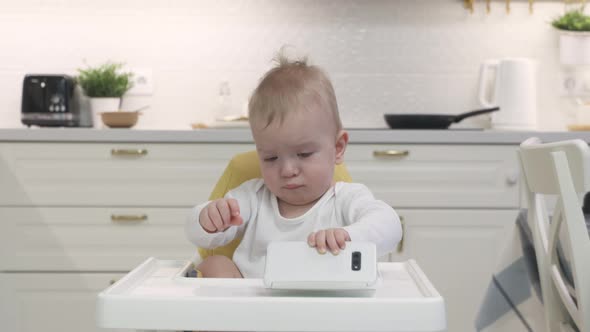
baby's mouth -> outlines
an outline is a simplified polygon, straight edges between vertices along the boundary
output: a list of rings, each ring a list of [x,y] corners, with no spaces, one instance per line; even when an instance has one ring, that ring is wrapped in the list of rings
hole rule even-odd
[[[285,189],[294,190],[292,189],[297,189],[303,186],[304,185],[294,184],[288,184],[284,186]]]

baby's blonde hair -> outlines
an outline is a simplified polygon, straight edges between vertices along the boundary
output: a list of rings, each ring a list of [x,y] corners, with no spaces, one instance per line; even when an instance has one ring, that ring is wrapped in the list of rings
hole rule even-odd
[[[284,47],[275,58],[277,65],[264,75],[250,98],[248,107],[250,124],[256,124],[263,123],[265,128],[277,119],[282,124],[287,114],[302,109],[310,112],[312,105],[319,106],[320,110],[330,112],[339,132],[342,128],[335,92],[331,82],[326,74],[321,68],[307,63],[307,58],[291,61],[284,53]]]

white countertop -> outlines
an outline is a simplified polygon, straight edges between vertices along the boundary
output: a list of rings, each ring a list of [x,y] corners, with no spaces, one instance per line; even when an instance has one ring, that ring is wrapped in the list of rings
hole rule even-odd
[[[55,128],[39,128],[29,129],[23,128],[21,129],[0,129],[0,142],[144,142],[167,143],[252,143],[252,137],[249,129],[212,129],[190,130],[152,130],[118,129]],[[590,142],[590,132],[505,131],[485,130],[400,130],[378,129],[349,129],[350,142],[360,144],[488,144],[509,145],[518,144],[527,138],[533,136],[539,137],[544,141],[554,141],[578,138]]]

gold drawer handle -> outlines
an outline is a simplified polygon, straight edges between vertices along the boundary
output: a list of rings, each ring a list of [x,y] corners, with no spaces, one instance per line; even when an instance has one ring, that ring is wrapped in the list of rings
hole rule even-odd
[[[145,221],[149,218],[146,214],[134,215],[118,215],[112,214],[110,219],[114,222],[130,222]]]
[[[118,156],[143,156],[148,154],[148,153],[147,149],[112,149],[111,151],[111,155]]]
[[[402,230],[402,237],[397,247],[397,253],[402,253],[404,249],[404,240],[406,236],[406,227],[405,223],[404,218],[403,216],[399,216]]]
[[[377,150],[372,153],[376,157],[404,157],[409,155],[409,151],[407,150]]]

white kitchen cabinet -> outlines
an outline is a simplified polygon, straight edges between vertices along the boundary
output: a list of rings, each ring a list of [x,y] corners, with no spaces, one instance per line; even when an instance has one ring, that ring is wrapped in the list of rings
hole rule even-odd
[[[445,208],[517,208],[519,203],[518,174],[518,166],[515,147],[490,145],[385,145],[350,145],[346,152],[345,161],[354,181],[366,184],[377,197],[388,202],[394,207]]]
[[[230,158],[236,153],[254,149],[253,145],[245,144],[172,144],[78,143],[2,143],[0,147],[0,182],[2,186],[0,193],[0,205],[25,206],[188,206],[207,198],[213,186]]]
[[[2,222],[0,236],[0,271],[126,271],[136,266],[150,256],[181,260],[187,259],[194,250],[194,246],[184,236],[184,224],[191,208],[103,207],[88,207],[72,206],[70,207],[0,207],[0,218]]]
[[[2,142],[0,146],[0,331],[23,332],[35,331],[62,332],[100,331],[95,324],[95,303],[97,294],[148,257],[188,260],[197,252],[184,235],[184,223],[192,206],[207,199],[228,161],[234,154],[254,149],[253,144],[180,144],[134,143]]]
[[[462,332],[473,331],[475,316],[492,274],[498,252],[502,245],[503,234],[514,224],[519,205],[518,166],[516,155],[516,146],[504,145],[477,145],[353,144],[347,150],[345,161],[354,180],[366,184],[376,197],[390,203],[403,218],[405,234],[399,253],[391,255],[393,260],[415,259],[446,301],[448,314],[449,332]]]
[[[8,332],[79,332],[104,331],[96,326],[95,321],[96,295],[122,276],[122,273],[0,273],[0,330]]]
[[[398,214],[403,218],[404,228],[404,239],[399,252],[393,255],[393,261],[402,261],[412,258],[416,261],[445,300],[448,316],[448,331],[473,331],[475,318],[484,295],[489,285],[498,253],[507,234],[513,227],[518,210],[466,209],[397,209]]]
[[[20,332],[36,330],[51,331],[94,331],[94,295],[108,285],[110,280],[130,270],[149,256],[177,260],[189,259],[196,251],[184,236],[183,224],[191,206],[206,199],[230,158],[237,153],[255,149],[253,144],[213,143],[131,143],[122,141],[113,143],[27,142],[0,142],[0,330]],[[402,251],[391,256],[393,260],[415,258],[447,302],[450,332],[472,331],[474,314],[489,280],[503,232],[514,220],[519,204],[516,145],[418,144],[353,144],[346,151],[345,161],[354,181],[366,184],[376,196],[392,205],[403,216],[406,230]]]

